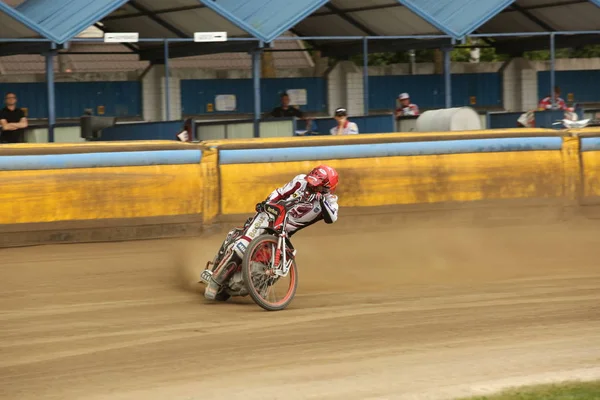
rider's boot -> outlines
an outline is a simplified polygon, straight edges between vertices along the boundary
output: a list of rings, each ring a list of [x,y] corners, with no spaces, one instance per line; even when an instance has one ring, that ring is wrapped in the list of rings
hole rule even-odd
[[[214,300],[221,289],[221,286],[214,281],[214,279],[211,279],[205,289],[204,295],[206,299],[210,300]]]
[[[230,259],[218,270],[214,271],[205,290],[204,294],[205,298],[210,300],[214,300],[222,289],[224,284],[228,281],[229,277],[235,272],[238,267],[240,263],[239,258],[234,252]]]

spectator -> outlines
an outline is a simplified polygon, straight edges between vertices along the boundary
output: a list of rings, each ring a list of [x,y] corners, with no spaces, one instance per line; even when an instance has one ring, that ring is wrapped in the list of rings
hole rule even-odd
[[[560,96],[561,92],[559,87],[555,86],[554,90],[555,96],[555,104],[553,107],[552,100],[552,96],[550,95],[546,97],[539,102],[538,108],[541,112],[541,110],[566,110],[566,102]]]
[[[194,136],[192,131],[193,127],[192,120],[193,119],[189,118],[184,121],[184,124],[182,129],[176,136],[178,141],[187,142],[191,142]]]
[[[357,125],[353,122],[349,121],[347,115],[347,110],[344,108],[339,108],[335,110],[334,118],[337,122],[337,126],[332,128],[330,131],[331,135],[341,135],[358,134],[359,132]]]
[[[0,135],[0,143],[23,143],[25,140],[25,130],[28,126],[28,122],[22,109],[16,107],[17,99],[16,94],[8,92],[5,97],[5,107],[0,112],[0,123],[2,128],[2,132]]]
[[[275,118],[291,117],[295,117],[306,121],[306,127],[307,131],[311,131],[312,120],[305,117],[303,113],[298,109],[294,107],[289,106],[290,101],[288,93],[283,92],[280,97],[281,106],[275,108],[271,111],[270,115]]]
[[[396,111],[396,119],[397,119],[403,116],[419,116],[419,109],[417,105],[410,102],[410,97],[408,93],[401,93],[398,98],[400,102],[400,107]]]

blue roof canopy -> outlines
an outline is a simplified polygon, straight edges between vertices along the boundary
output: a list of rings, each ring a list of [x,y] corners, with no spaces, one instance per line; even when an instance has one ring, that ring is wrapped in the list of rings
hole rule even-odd
[[[10,7],[0,0],[0,10],[13,17],[41,35],[57,43],[62,44],[73,38],[90,26],[126,3],[129,0],[27,0],[16,8]]]
[[[233,0],[199,0],[204,4],[239,27],[263,41],[269,43],[288,30],[328,2],[328,0],[253,0],[249,1]]]
[[[402,4],[431,24],[456,39],[461,39],[474,31],[507,7],[512,4],[515,0],[397,0]]]
[[[600,7],[600,0],[590,0],[592,3],[599,7]]]

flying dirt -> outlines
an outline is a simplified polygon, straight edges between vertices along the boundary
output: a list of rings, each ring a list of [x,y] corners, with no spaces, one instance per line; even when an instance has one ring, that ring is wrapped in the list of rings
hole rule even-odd
[[[395,214],[351,216],[342,211],[336,225],[318,224],[292,238],[298,253],[299,286],[294,301],[286,310],[272,314],[261,309],[248,297],[217,304],[205,300],[197,277],[219,246],[229,226],[204,237],[130,242],[43,246],[0,250],[0,398],[45,400],[54,399],[175,399],[442,399],[489,392],[506,386],[565,379],[600,377],[600,281],[598,221],[585,219],[523,223],[461,223],[438,216],[417,222]]]

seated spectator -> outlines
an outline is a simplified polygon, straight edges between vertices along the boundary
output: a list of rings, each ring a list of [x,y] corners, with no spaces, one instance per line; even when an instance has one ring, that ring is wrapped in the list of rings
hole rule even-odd
[[[344,108],[339,108],[335,110],[334,118],[337,122],[337,126],[333,127],[330,131],[331,135],[341,135],[358,134],[359,132],[357,125],[353,122],[349,121],[347,114],[347,110]]]
[[[295,117],[302,120],[306,121],[306,127],[307,131],[311,131],[312,121],[310,118],[306,118],[302,112],[298,109],[294,107],[289,106],[290,101],[288,93],[283,92],[280,97],[281,106],[275,108],[271,111],[270,115],[275,118],[291,117]]]
[[[554,87],[555,97],[555,104],[553,107],[552,100],[552,96],[550,95],[541,100],[538,105],[538,108],[540,111],[545,110],[564,110],[567,108],[566,103],[560,96],[561,92],[558,86]]]
[[[28,126],[28,122],[22,109],[17,107],[17,96],[13,93],[7,93],[5,97],[5,107],[0,112],[0,124],[2,128],[2,132],[0,135],[0,143],[21,143],[25,142],[25,130]]]
[[[408,93],[401,93],[398,98],[400,101],[400,107],[396,111],[396,119],[397,119],[403,116],[419,116],[419,109],[417,105],[410,102],[410,97]]]

